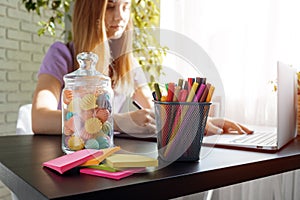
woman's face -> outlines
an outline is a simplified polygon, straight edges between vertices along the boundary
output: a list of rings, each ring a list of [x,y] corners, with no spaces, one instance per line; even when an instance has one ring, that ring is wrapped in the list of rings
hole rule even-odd
[[[121,37],[128,23],[130,16],[130,14],[131,0],[108,0],[108,2],[105,17],[105,22],[107,34],[108,38],[112,39],[116,39]]]

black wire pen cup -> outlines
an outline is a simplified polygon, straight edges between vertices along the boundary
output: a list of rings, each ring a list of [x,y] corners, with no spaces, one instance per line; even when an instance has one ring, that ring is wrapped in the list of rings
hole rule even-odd
[[[161,159],[168,162],[179,161],[198,161],[200,156],[200,151],[204,134],[205,128],[210,107],[211,103],[207,102],[168,102],[154,101],[155,111],[156,116],[157,136],[157,140],[158,154]]]

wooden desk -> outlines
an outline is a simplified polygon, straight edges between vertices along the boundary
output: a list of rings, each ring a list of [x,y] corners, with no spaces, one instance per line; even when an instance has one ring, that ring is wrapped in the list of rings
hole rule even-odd
[[[205,146],[201,151],[205,153],[200,162],[186,163],[174,163],[166,167],[150,173],[137,174],[118,181],[87,175],[79,174],[76,170],[60,175],[48,169],[42,167],[42,163],[62,155],[61,146],[61,136],[29,136],[10,136],[0,137],[0,179],[15,193],[22,199],[30,200],[37,199],[99,199],[103,198],[110,199],[118,199],[126,197],[126,199],[167,199],[208,190],[263,177],[272,175],[300,168],[300,140],[299,136],[278,153],[263,153],[215,148],[209,149]],[[122,139],[115,139],[115,143],[128,151],[135,152],[155,152],[157,143],[153,142]]]

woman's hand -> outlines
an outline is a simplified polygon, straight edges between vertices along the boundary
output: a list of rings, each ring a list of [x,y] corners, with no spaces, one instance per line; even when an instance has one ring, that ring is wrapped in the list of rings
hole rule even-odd
[[[142,109],[138,110],[125,113],[118,113],[114,114],[114,122],[115,126],[114,127],[116,131],[118,131],[133,135],[138,137],[139,136],[143,137],[146,136],[153,136],[155,133],[156,128],[155,123],[155,116],[153,112],[149,109]]]
[[[155,114],[149,109],[140,109],[140,110],[129,112],[130,116],[135,123],[139,126],[147,126],[149,124],[155,125]]]
[[[252,134],[253,132],[253,131],[244,126],[239,123],[227,119],[219,118],[208,118],[207,123],[205,129],[206,135],[215,134],[231,133],[246,134]]]

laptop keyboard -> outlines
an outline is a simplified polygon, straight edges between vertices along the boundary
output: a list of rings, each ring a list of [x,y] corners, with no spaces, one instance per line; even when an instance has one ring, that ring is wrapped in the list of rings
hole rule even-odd
[[[252,135],[248,135],[242,136],[237,139],[234,139],[233,142],[235,143],[252,144],[264,146],[265,145],[276,145],[277,140],[277,136],[276,132],[272,131],[266,131],[264,132],[256,132]]]

